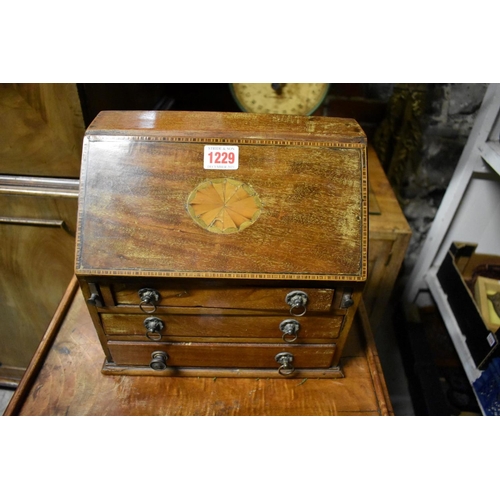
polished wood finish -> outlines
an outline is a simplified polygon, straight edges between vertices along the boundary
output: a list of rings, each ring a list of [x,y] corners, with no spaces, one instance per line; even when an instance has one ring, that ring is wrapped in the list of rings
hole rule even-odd
[[[75,269],[107,359],[105,372],[144,369],[144,373],[158,375],[148,365],[153,351],[164,351],[176,375],[204,373],[208,367],[217,370],[244,369],[247,376],[281,377],[275,356],[287,348],[296,352],[293,377],[305,376],[303,369],[319,369],[318,376],[343,377],[338,365],[367,274],[368,218],[368,186],[366,162],[366,136],[354,120],[333,118],[259,114],[150,111],[146,112],[101,112],[89,127],[84,141]],[[206,148],[217,147],[238,153],[237,169],[222,170],[206,165]],[[300,333],[292,347],[284,338],[276,338],[284,314],[304,321],[304,338]],[[149,335],[140,324],[149,315],[160,315],[167,325],[165,336]],[[152,287],[160,297],[146,307],[139,290]],[[307,305],[290,305],[289,293],[307,294]],[[162,375],[173,375],[172,370],[162,367]],[[306,357],[315,352],[316,362]]]
[[[259,369],[264,368],[273,369],[273,375],[279,365],[274,357],[284,351],[289,352],[294,355],[293,365],[296,369],[309,368],[330,368],[335,350],[335,345],[328,344],[286,345],[282,343],[264,344],[254,342],[250,343],[240,343],[184,342],[163,343],[147,342],[123,342],[109,341],[108,345],[115,363],[122,366],[148,366],[152,359],[152,353],[164,349],[168,354],[168,367],[174,368],[174,374],[178,367],[231,368],[254,368]]]
[[[323,141],[327,143],[335,142],[353,145],[357,144],[361,145],[366,144],[366,137],[358,123],[354,120],[347,118],[302,117],[294,115],[255,115],[250,113],[184,112],[173,111],[169,112],[146,111],[142,112],[110,112],[100,112],[87,129],[92,133],[99,132],[105,135],[116,134],[125,137],[133,135],[140,131],[143,137],[166,137],[185,140],[195,140],[200,138],[199,131],[205,132],[205,138],[232,139],[226,143],[232,144],[232,140],[247,136],[250,141],[272,138],[273,140],[294,141]]]
[[[76,269],[77,275],[117,275],[220,278],[301,279],[356,281],[364,282],[366,278],[367,226],[367,202],[366,139],[357,122],[330,118],[253,115],[239,113],[127,112],[102,112],[88,129],[84,146]],[[263,207],[259,219],[251,227],[230,235],[215,235],[199,227],[191,220],[186,205],[193,189],[209,180],[224,178],[230,182],[233,177],[252,187],[260,197]],[[239,168],[233,171],[207,170],[203,168],[205,144],[229,144],[239,146]]]
[[[73,273],[80,163],[84,130],[76,84],[0,84],[0,276],[0,316],[2,320],[0,327],[0,385],[12,385],[18,383],[46,329]]]
[[[279,327],[282,322],[289,319],[289,315],[272,315],[264,316],[256,315],[247,310],[234,310],[230,315],[227,310],[219,309],[212,311],[204,311],[203,315],[196,309],[190,309],[181,313],[161,314],[155,313],[154,317],[159,319],[166,325],[160,332],[165,341],[180,340],[191,341],[193,336],[212,342],[245,341],[245,339],[259,339],[259,342],[272,342],[281,341],[283,334]],[[102,314],[101,319],[104,330],[109,340],[146,340],[146,328],[144,324],[144,314]],[[341,315],[332,316],[305,316],[300,319],[300,329],[296,334],[302,341],[329,341],[338,337],[345,318]],[[242,321],[241,317],[245,317],[248,321]]]
[[[31,389],[36,378],[43,365],[57,335],[75,298],[78,288],[78,283],[74,275],[70,281],[54,314],[18,386],[4,414],[7,415],[19,409],[27,392]]]
[[[389,183],[374,149],[368,146],[368,165],[370,192],[368,279],[363,294],[363,298],[372,327],[375,331],[380,324],[386,311],[411,238],[411,229],[404,215],[397,199]]]
[[[0,359],[3,367],[26,368],[40,341],[66,288],[65,282],[71,279],[74,255],[74,235],[76,219],[77,198],[70,198],[36,197],[0,194],[0,213],[9,215],[0,219],[0,266],[2,277],[0,281],[0,290],[2,318],[0,329]]]
[[[76,84],[70,84],[2,83],[0,87],[0,174],[73,178],[79,177],[82,140],[85,129]]]
[[[203,377],[133,377],[121,375],[106,376],[101,373],[103,353],[82,294],[77,289],[77,283],[74,279],[22,382],[5,410],[5,416],[24,415],[282,415],[361,415],[365,416],[394,415],[377,352],[363,304],[361,304],[344,352],[342,363],[345,378],[335,380],[310,378],[290,379]]]
[[[230,286],[230,288],[220,289],[204,281],[177,281],[173,280],[163,281],[155,281],[156,289],[160,294],[160,300],[157,304],[158,308],[167,307],[196,307],[203,306],[209,308],[232,308],[262,310],[270,310],[288,312],[290,308],[283,299],[294,288],[258,288],[256,284],[248,286]],[[139,306],[140,302],[136,284],[124,282],[111,283],[109,298],[114,296],[113,302],[106,302],[106,306],[125,305]],[[333,305],[335,289],[321,289],[307,288],[309,299],[307,309],[312,312],[329,312]]]

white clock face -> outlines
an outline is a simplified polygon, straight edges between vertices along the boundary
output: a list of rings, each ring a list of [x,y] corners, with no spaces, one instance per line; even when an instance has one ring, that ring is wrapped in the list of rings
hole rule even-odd
[[[242,110],[253,113],[269,113],[299,115],[309,115],[313,113],[323,101],[326,96],[329,86],[327,83],[290,83],[282,84],[260,83],[233,83],[231,88],[235,99]]]

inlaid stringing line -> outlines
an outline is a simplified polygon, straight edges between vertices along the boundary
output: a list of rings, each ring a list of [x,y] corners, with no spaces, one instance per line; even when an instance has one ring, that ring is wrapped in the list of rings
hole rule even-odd
[[[85,137],[82,150],[82,165],[80,177],[80,190],[78,202],[77,219],[77,225],[76,238],[75,242],[76,246],[75,266],[77,270],[81,265],[81,249],[82,251],[81,238],[83,225],[84,207],[84,200],[86,191],[85,186],[86,186],[87,168],[89,152],[89,141]]]
[[[366,144],[362,143],[348,143],[324,141],[285,140],[273,139],[243,139],[188,137],[141,136],[102,135],[89,135],[88,139],[93,142],[108,141],[126,141],[159,142],[176,142],[234,144],[263,145],[294,146],[331,147],[346,149],[352,148],[359,149],[366,148]]]
[[[274,274],[264,273],[204,272],[190,272],[168,271],[116,269],[112,270],[79,269],[79,274],[104,276],[122,276],[147,277],[194,278],[227,278],[231,279],[236,278],[272,280],[280,279],[285,280],[329,281],[364,281],[365,277],[357,275],[321,275],[299,274],[284,274],[280,273]]]
[[[361,195],[362,203],[362,229],[361,227],[362,235],[362,251],[361,255],[362,263],[362,269],[361,276],[367,280],[368,242],[368,182],[367,159],[366,149],[361,152],[361,167],[362,185],[361,187],[362,191]]]

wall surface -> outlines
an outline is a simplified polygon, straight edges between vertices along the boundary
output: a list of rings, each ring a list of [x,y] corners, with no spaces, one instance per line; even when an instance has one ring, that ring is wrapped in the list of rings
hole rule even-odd
[[[409,275],[415,263],[455,169],[467,140],[488,85],[483,83],[451,83],[446,84],[406,85],[395,85],[386,117],[375,134],[375,145],[413,232],[404,266],[404,276]]]

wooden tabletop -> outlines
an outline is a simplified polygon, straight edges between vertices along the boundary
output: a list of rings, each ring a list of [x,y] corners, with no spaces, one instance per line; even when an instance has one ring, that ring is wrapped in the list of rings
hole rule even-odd
[[[206,415],[243,415],[247,416],[268,415],[284,416],[291,415],[394,415],[392,410],[371,330],[362,304],[350,333],[342,363],[345,379],[279,379],[164,377],[105,375],[101,373],[104,356],[85,303],[75,279],[73,279],[28,369],[5,412],[5,415],[169,415],[175,416]]]

